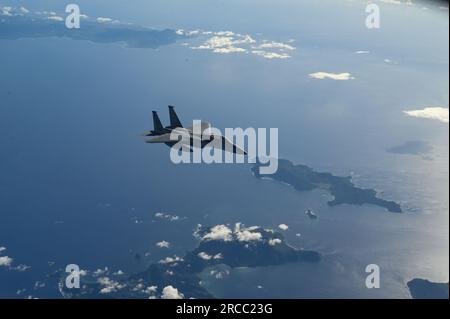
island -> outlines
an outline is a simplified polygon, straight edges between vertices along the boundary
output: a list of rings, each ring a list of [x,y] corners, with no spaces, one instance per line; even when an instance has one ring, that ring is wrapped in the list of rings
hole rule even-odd
[[[341,204],[348,204],[357,205],[370,204],[382,207],[393,213],[402,213],[401,205],[393,201],[389,201],[378,198],[375,190],[358,188],[353,184],[350,176],[346,177],[335,176],[329,173],[317,172],[305,165],[294,165],[291,161],[284,159],[279,159],[277,172],[270,176],[272,179],[292,185],[297,191],[310,191],[316,189],[322,189],[327,191],[335,198],[327,203],[330,206],[335,206]],[[259,168],[262,164],[258,161],[251,169],[255,177],[259,178],[268,176],[259,174]]]
[[[179,297],[186,298],[213,298],[215,297],[201,285],[200,273],[204,270],[215,266],[224,265],[232,268],[241,267],[259,267],[280,265],[293,262],[317,262],[321,261],[321,255],[315,251],[297,249],[287,244],[282,234],[271,229],[265,229],[259,226],[247,227],[238,222],[234,226],[226,225],[218,225],[211,227],[198,226],[194,233],[195,237],[199,240],[199,245],[193,250],[186,253],[184,257],[170,256],[157,262],[152,263],[145,271],[129,276],[122,274],[115,274],[105,270],[100,270],[93,272],[85,272],[81,279],[81,289],[69,289],[65,287],[63,277],[59,285],[61,294],[66,298],[164,298],[164,292],[169,286],[172,291],[176,290]]]
[[[413,299],[449,299],[449,283],[437,283],[429,281],[425,279],[415,278],[407,283],[410,292]]]
[[[82,27],[78,29],[68,29],[63,19],[52,19],[42,16],[30,13],[25,15],[20,15],[2,16],[0,23],[0,39],[8,39],[13,40],[23,38],[46,38],[50,37],[67,38],[75,40],[84,40],[99,43],[124,43],[127,47],[134,48],[144,48],[155,49],[162,46],[174,43],[178,40],[186,37],[171,29],[157,30],[147,28],[134,25],[125,24],[115,21],[108,23],[102,23],[95,20],[83,19],[81,23]]]

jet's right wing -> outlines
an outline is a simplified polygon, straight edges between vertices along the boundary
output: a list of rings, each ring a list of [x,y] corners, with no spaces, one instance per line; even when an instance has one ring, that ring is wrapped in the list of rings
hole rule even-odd
[[[145,141],[147,143],[166,143],[175,142],[170,139],[170,133],[166,133],[152,138]]]

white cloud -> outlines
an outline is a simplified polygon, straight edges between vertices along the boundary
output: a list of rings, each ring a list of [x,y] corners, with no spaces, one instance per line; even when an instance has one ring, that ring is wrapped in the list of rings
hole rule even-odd
[[[214,34],[219,36],[223,36],[230,37],[235,35],[235,33],[231,31],[217,31],[219,32],[215,32]]]
[[[211,270],[210,273],[210,275],[215,277],[217,279],[222,279],[225,277],[223,276],[228,276],[230,274],[229,270],[223,270],[225,271],[217,270]]]
[[[12,7],[8,6],[4,6],[2,9],[2,15],[7,16],[12,16]]]
[[[231,46],[227,46],[229,47],[217,48],[212,51],[215,53],[224,53],[222,54],[231,53],[243,53],[247,52],[247,50],[239,47]]]
[[[1,266],[8,267],[12,264],[13,260],[13,259],[7,256],[4,256],[0,257],[0,268]]]
[[[229,228],[225,225],[217,225],[212,228],[211,228],[210,232],[203,236],[202,239],[205,240],[216,240],[231,241],[232,239],[232,232],[230,228]]]
[[[253,241],[257,241],[261,240],[262,236],[263,235],[259,232],[253,232],[248,229],[249,228],[241,227],[241,223],[236,223],[234,231],[234,233],[236,236],[238,241],[244,242]]]
[[[183,261],[183,258],[179,257],[175,255],[173,256],[175,257],[167,257],[164,259],[159,261],[159,263],[163,264],[167,264]]]
[[[337,73],[319,72],[315,72],[317,73],[312,73],[308,75],[312,78],[319,79],[324,79],[328,78],[334,80],[347,80],[354,79],[354,77],[352,77],[350,73]]]
[[[234,44],[251,44],[256,43],[256,40],[254,39],[249,35],[244,35],[234,41]]]
[[[180,291],[179,293],[178,289],[173,287],[173,286],[170,285],[163,288],[161,299],[183,299],[184,297],[184,296]]]
[[[270,42],[267,42],[255,47],[257,49],[273,49],[290,50],[295,50],[295,47],[291,46],[291,45],[279,42],[275,42],[274,41]]]
[[[290,58],[290,56],[288,54],[284,53],[278,53],[261,50],[253,50],[252,53],[259,56],[263,57],[267,59],[283,59]]]
[[[178,221],[186,218],[181,218],[180,216],[168,214],[160,212],[157,213],[156,212],[154,216],[161,219],[165,219],[169,221]]]
[[[270,244],[268,245],[274,246],[278,244],[281,244],[282,242],[280,239],[276,238],[272,239],[270,239],[268,243]]]
[[[371,51],[364,50],[360,50],[355,52],[357,54],[369,54],[370,52]]]
[[[12,268],[14,270],[21,272],[29,271],[31,268],[32,267],[24,264],[21,264],[17,266]]]
[[[186,31],[184,34],[188,36],[191,36],[200,34],[200,30],[193,30],[191,31]]]
[[[126,285],[124,284],[120,284],[119,282],[109,279],[111,278],[105,277],[103,277],[98,279],[98,283],[104,287],[100,290],[101,295],[102,294],[106,294],[110,293],[115,292],[126,287]]]
[[[29,10],[22,6],[18,9],[23,13],[26,14],[30,12]]]
[[[280,224],[278,227],[282,230],[284,230],[284,231],[288,229],[289,228],[288,225],[284,224]]]
[[[108,23],[113,21],[113,19],[104,17],[99,17],[95,20],[97,20],[97,22],[102,23]]]
[[[6,250],[6,247],[0,246],[0,253]]]
[[[208,35],[213,35],[200,45],[191,47],[191,49],[196,49],[209,50],[215,53],[223,54],[234,53],[249,53],[269,59],[283,59],[291,57],[288,54],[282,51],[295,50],[295,47],[289,44],[278,42],[264,40],[260,45],[250,34],[245,34],[235,33],[231,31],[221,31],[217,32],[205,31],[199,32],[195,34]],[[188,34],[183,30],[179,30],[179,34]]]
[[[397,4],[395,5],[402,4],[402,2],[398,0],[380,0],[380,2],[392,4]]]
[[[120,21],[118,20],[114,20],[110,18],[106,17],[99,17],[95,20],[99,23],[120,23]]]
[[[201,45],[197,47],[193,47],[196,49],[204,49],[213,50],[217,48],[234,46],[233,45],[233,38],[229,36],[213,36],[213,37],[209,39]]]
[[[198,252],[198,257],[204,260],[218,259],[222,259],[223,257],[221,253],[219,253],[213,256],[214,255],[210,255],[204,252],[200,252],[199,254]]]
[[[403,2],[399,0],[380,0],[380,2],[389,4],[398,5],[404,4],[407,5],[413,5],[412,1],[411,0],[407,0]]]
[[[170,247],[170,243],[166,241],[162,240],[164,241],[161,241],[157,243],[156,242],[156,246],[158,246],[160,248],[168,248]]]
[[[204,260],[208,260],[212,259],[212,256],[207,254],[208,253],[203,252],[199,252],[201,253],[198,253],[198,257]]]
[[[425,107],[427,108],[416,110],[404,111],[404,113],[410,116],[420,118],[431,119],[440,121],[445,123],[449,123],[449,110],[448,108],[440,107]]]
[[[109,269],[108,271],[108,267],[103,268],[105,269],[98,269],[95,271],[94,271],[93,275],[95,276],[99,276],[104,274],[107,273],[108,273]]]
[[[60,22],[63,21],[63,18],[58,16],[50,16],[46,18],[49,20],[56,21]]]

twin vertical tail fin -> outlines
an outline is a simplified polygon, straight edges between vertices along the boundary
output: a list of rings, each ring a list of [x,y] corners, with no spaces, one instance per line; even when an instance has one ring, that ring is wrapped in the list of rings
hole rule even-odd
[[[169,107],[170,123],[170,127],[172,128],[183,127],[174,109],[174,106],[167,106]]]
[[[156,111],[152,111],[153,119],[154,131],[156,132],[160,132],[164,129],[162,124]]]

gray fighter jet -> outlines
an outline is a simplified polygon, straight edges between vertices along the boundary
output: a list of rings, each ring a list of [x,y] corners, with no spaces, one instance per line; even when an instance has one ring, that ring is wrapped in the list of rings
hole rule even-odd
[[[152,136],[152,138],[145,141],[147,143],[163,143],[171,147],[180,141],[190,141],[182,144],[182,150],[192,152],[194,147],[197,145],[203,148],[207,146],[217,148],[238,154],[247,155],[247,153],[241,148],[222,135],[208,133],[208,129],[212,128],[210,123],[203,121],[199,121],[198,126],[194,126],[186,128],[183,127],[175,111],[173,106],[169,106],[170,124],[169,126],[163,127],[156,111],[152,111],[153,119],[154,129],[149,131],[144,132],[143,136]],[[179,138],[178,140],[171,139],[171,133]]]

